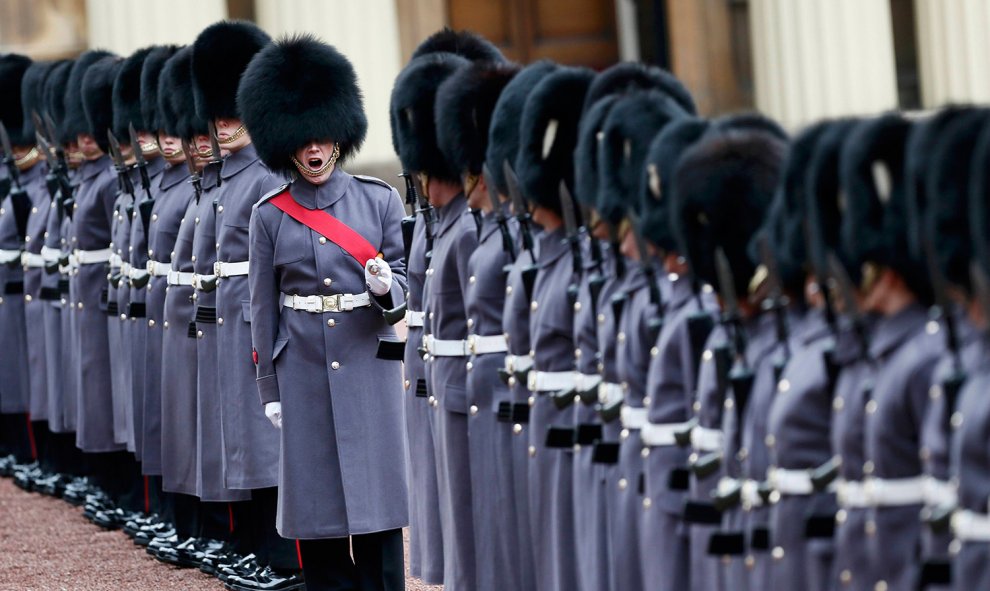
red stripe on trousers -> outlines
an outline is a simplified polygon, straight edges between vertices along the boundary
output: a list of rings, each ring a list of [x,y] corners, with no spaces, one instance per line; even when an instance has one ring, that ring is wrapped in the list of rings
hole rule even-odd
[[[27,428],[28,435],[31,454],[33,461],[38,459],[36,443],[31,420],[30,413],[26,414]]]

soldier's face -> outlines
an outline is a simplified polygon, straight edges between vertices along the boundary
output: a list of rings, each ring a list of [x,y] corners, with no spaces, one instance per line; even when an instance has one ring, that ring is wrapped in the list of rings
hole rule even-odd
[[[231,153],[236,152],[251,143],[251,140],[245,129],[241,120],[233,118],[218,118],[213,121],[216,127],[218,143],[225,152]]]
[[[93,136],[89,134],[79,134],[77,137],[77,144],[84,160],[94,160],[100,157],[103,153]]]
[[[315,185],[321,185],[327,181],[333,173],[337,156],[334,142],[318,142],[314,141],[296,151],[294,155],[296,167],[307,181]]]
[[[466,175],[464,182],[464,188],[468,203],[468,207],[475,210],[492,211],[493,207],[487,193],[487,187],[483,175]]]
[[[144,157],[148,159],[154,158],[161,154],[160,148],[156,134],[143,131],[137,133],[139,143]]]
[[[84,156],[77,142],[68,142],[65,146],[67,160],[69,165],[74,168],[79,166],[84,160]]]
[[[205,134],[204,134],[194,136],[193,140],[193,144],[196,150],[197,160],[202,160],[206,163],[213,156],[211,146],[210,138]]]
[[[158,145],[162,154],[166,160],[171,164],[179,163],[185,160],[185,156],[181,148],[181,142],[180,138],[162,134],[158,138]]]

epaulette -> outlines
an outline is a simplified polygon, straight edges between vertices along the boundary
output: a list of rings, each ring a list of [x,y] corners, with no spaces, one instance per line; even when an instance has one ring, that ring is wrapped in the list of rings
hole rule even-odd
[[[390,191],[395,189],[386,182],[378,178],[370,176],[356,174],[352,177],[362,182],[377,184],[389,190]]]
[[[289,187],[291,183],[285,183],[273,190],[264,195],[255,205],[254,207],[258,207],[267,201],[282,193]]]

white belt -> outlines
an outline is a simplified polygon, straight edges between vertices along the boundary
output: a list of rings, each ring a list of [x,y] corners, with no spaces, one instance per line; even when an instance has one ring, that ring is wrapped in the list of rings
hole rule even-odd
[[[109,247],[104,249],[96,250],[74,250],[75,265],[79,265],[98,264],[110,262],[113,255],[112,251]]]
[[[571,371],[553,372],[531,371],[528,376],[528,387],[531,392],[542,392],[566,390],[574,387],[576,382],[576,372]]]
[[[740,503],[747,509],[755,507],[761,507],[764,503],[763,497],[759,491],[760,483],[755,480],[749,479],[741,480],[728,477],[724,477],[719,480],[717,487],[717,494],[721,496],[725,495],[732,491],[735,486],[739,485]]]
[[[641,427],[641,436],[643,444],[651,447],[668,446],[677,445],[676,434],[682,432],[688,428],[688,423],[673,423],[657,424],[648,422]]]
[[[216,276],[201,274],[191,273],[191,285],[196,289],[203,292],[203,279],[212,279]]]
[[[45,262],[49,263],[58,261],[61,257],[61,253],[59,249],[54,248],[46,246],[43,246],[40,253]]]
[[[870,499],[865,486],[861,481],[837,481],[837,501],[840,507],[848,509],[854,508],[859,509],[867,508],[871,506]]]
[[[359,307],[371,306],[371,299],[369,294],[365,292],[360,294],[337,294],[325,296],[316,295],[312,296],[284,295],[283,307],[314,313],[335,312],[342,312],[351,311]]]
[[[130,266],[129,275],[130,279],[134,279],[145,276],[149,274],[145,267]]]
[[[21,250],[0,250],[0,264],[7,264],[16,261],[20,260],[22,252]]]
[[[602,376],[598,374],[587,374],[579,373],[576,377],[576,388],[579,392],[583,392],[598,388],[602,381]]]
[[[712,452],[721,450],[723,446],[724,436],[721,430],[695,426],[691,431],[690,437],[692,447],[698,451],[707,452]]]
[[[599,403],[606,407],[610,407],[621,403],[624,397],[624,391],[621,385],[616,383],[603,382],[598,385],[598,397]]]
[[[505,356],[505,369],[510,373],[530,371],[533,365],[533,357],[526,355],[510,355]]]
[[[811,479],[811,474],[809,470],[798,470],[775,468],[768,469],[768,481],[771,487],[782,495],[808,495],[814,493],[814,486]]]
[[[990,515],[975,512],[967,510],[959,510],[952,515],[951,522],[952,529],[956,539],[961,541],[984,542],[990,542]]]
[[[648,422],[648,410],[645,408],[634,408],[626,405],[621,408],[621,424],[624,429],[628,429],[641,430]]]
[[[425,312],[421,311],[417,311],[407,310],[405,319],[408,328],[419,328],[424,326]]]
[[[214,264],[214,274],[218,277],[222,278],[248,275],[249,267],[249,261],[233,262],[226,262],[216,261]]]
[[[484,336],[470,335],[467,341],[470,352],[477,355],[496,353],[501,353],[507,351],[507,340],[504,334],[500,335]]]
[[[895,479],[886,479],[872,478],[865,481],[864,485],[871,504],[876,507],[885,507],[919,505],[923,504],[925,500],[924,491],[924,476]]]
[[[122,276],[127,277],[131,277],[131,272],[133,268],[129,262],[122,262],[120,266],[120,271]]]
[[[447,340],[434,338],[433,335],[423,335],[423,345],[429,355],[436,357],[461,357],[468,356],[470,353],[467,340]]]
[[[169,263],[165,263],[152,260],[146,262],[146,270],[150,275],[155,277],[168,276],[171,271]]]
[[[955,506],[957,503],[957,493],[955,488],[951,483],[931,477],[926,477],[922,488],[925,502],[928,507],[938,507]]]
[[[42,255],[26,252],[21,253],[21,263],[23,267],[32,268],[43,268],[47,262]]]
[[[167,285],[181,285],[192,286],[194,285],[193,280],[194,274],[190,272],[181,272],[169,270],[167,273]]]
[[[112,252],[111,253],[108,259],[109,264],[113,268],[120,268],[123,262],[122,258],[119,254]]]

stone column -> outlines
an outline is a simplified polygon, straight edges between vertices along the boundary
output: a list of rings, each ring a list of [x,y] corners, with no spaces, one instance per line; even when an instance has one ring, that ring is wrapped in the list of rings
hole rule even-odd
[[[915,0],[915,15],[917,28],[919,65],[923,105],[932,108],[951,102],[990,102],[990,5],[984,0]]]
[[[777,119],[787,127],[796,128],[826,117],[870,114],[897,107],[897,98],[892,26],[888,0],[749,0],[756,101],[758,109]]]
[[[222,0],[170,0],[166,2],[134,2],[127,0],[86,0],[88,36],[88,47],[108,49],[125,56],[139,48],[154,44],[190,44],[202,29],[214,22],[227,17],[226,1]]]

